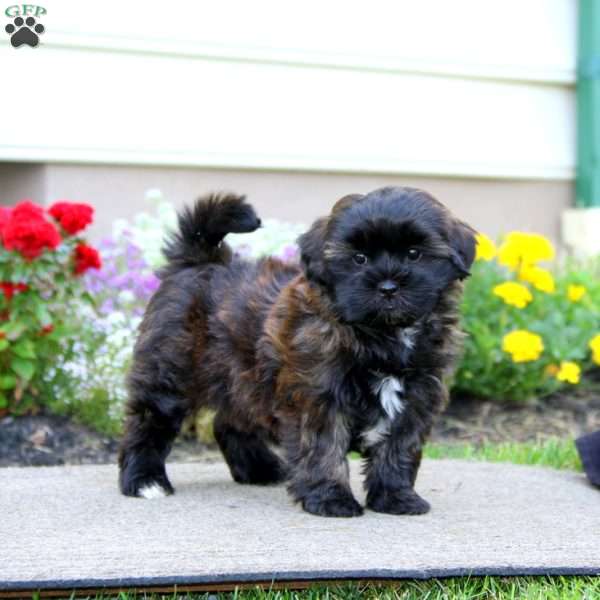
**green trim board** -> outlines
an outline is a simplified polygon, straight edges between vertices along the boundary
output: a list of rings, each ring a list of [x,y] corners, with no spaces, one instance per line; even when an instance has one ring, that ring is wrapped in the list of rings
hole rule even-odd
[[[578,58],[577,81],[577,164],[576,187],[576,204],[581,207],[600,206],[600,2],[596,0],[579,0]]]

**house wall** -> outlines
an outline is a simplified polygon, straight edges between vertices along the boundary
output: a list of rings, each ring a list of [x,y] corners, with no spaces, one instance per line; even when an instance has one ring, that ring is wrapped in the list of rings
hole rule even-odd
[[[24,195],[43,193],[45,202],[62,195],[95,201],[102,224],[121,214],[130,215],[143,205],[143,190],[157,186],[179,203],[213,187],[247,190],[266,215],[308,221],[342,194],[401,182],[428,187],[478,226],[493,233],[503,228],[531,226],[557,237],[560,211],[571,202],[575,159],[575,96],[576,0],[506,0],[499,2],[428,0],[282,3],[274,0],[201,2],[183,0],[178,3],[46,0],[42,44],[37,48],[11,48],[5,35],[0,42],[3,81],[12,81],[11,92],[2,94],[0,129],[0,186],[7,190],[23,189]],[[3,194],[3,202],[17,199]]]
[[[351,192],[363,193],[385,185],[411,185],[428,190],[474,226],[494,237],[513,228],[540,232],[559,241],[558,215],[567,207],[572,190],[570,182],[457,179],[425,177],[403,177],[383,175],[354,175],[272,171],[266,172],[169,168],[62,165],[55,165],[49,171],[47,181],[48,198],[80,199],[79,190],[86,188],[85,200],[105,209],[97,211],[97,223],[91,234],[96,237],[110,230],[110,221],[117,217],[128,217],[140,210],[150,210],[144,194],[149,188],[159,189],[165,197],[180,206],[209,190],[229,190],[246,194],[262,216],[296,222],[308,223],[327,212],[336,200]]]

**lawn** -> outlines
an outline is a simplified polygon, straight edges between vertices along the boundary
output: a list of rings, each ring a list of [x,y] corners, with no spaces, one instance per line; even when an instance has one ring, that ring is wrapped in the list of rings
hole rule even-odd
[[[537,443],[531,442],[522,443],[512,442],[492,443],[486,442],[478,446],[467,444],[446,445],[438,444],[429,444],[425,450],[425,456],[429,458],[438,459],[448,458],[482,460],[493,462],[510,462],[515,464],[536,465],[562,469],[582,470],[581,463],[573,441],[556,438],[550,438]]]
[[[214,594],[189,594],[178,592],[166,595],[138,592],[122,592],[117,596],[89,596],[96,600],[140,600],[144,599],[179,600],[218,600],[377,600],[505,600],[519,599],[534,600],[597,600],[600,596],[600,578],[584,577],[524,577],[510,578],[484,577],[482,578],[451,578],[443,580],[415,581],[400,581],[392,583],[378,584],[361,582],[337,584],[326,586],[318,585],[302,590],[266,590],[256,589]]]

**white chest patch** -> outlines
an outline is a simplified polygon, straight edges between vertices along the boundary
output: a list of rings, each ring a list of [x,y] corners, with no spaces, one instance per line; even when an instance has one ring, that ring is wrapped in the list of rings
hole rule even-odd
[[[382,377],[374,386],[373,391],[378,396],[381,406],[391,420],[397,415],[401,414],[404,408],[404,405],[402,397],[404,393],[404,381],[393,376]]]
[[[412,350],[415,345],[416,338],[419,332],[418,326],[413,326],[411,327],[407,327],[403,329],[400,334],[400,339],[403,344],[407,350]]]
[[[389,435],[391,422],[387,417],[381,417],[373,427],[364,431],[361,435],[362,435],[364,447],[369,447],[377,444],[385,438],[385,436]]]

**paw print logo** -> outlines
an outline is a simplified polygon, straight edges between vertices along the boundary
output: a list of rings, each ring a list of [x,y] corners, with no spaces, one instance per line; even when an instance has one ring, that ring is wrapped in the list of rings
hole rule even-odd
[[[40,23],[36,23],[35,18],[30,16],[25,20],[19,16],[14,19],[13,24],[6,25],[5,30],[11,37],[10,39],[12,46],[16,48],[25,44],[34,47],[38,45],[39,41],[39,34],[42,34],[45,30],[44,26]]]

